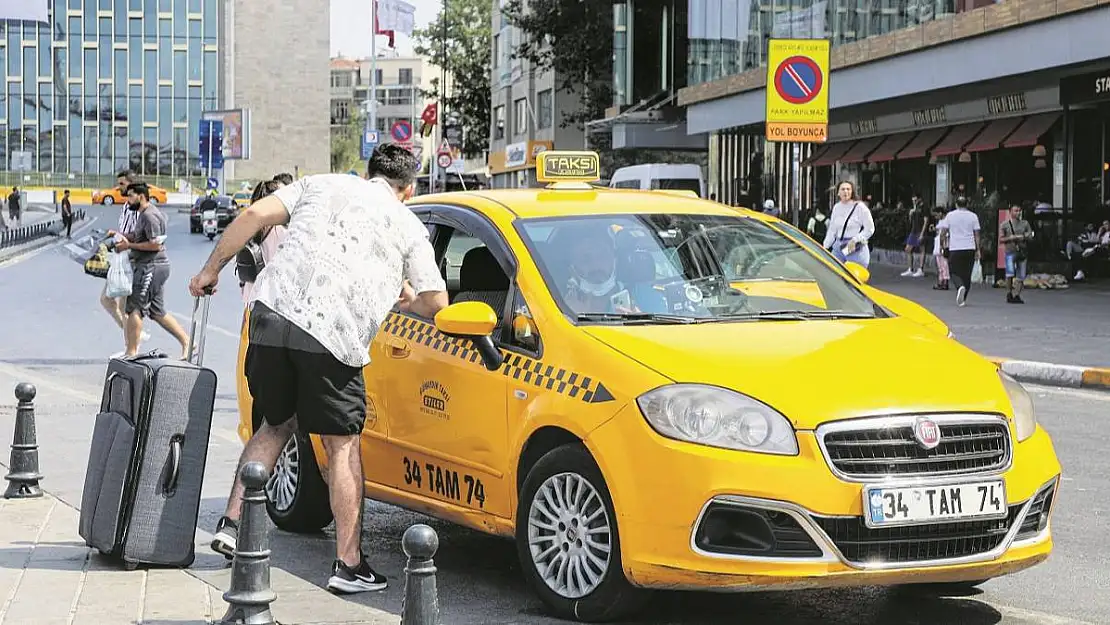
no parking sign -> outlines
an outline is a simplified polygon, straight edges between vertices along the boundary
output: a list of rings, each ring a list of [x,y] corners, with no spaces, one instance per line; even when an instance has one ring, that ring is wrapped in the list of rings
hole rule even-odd
[[[773,39],[769,41],[768,56],[768,73],[766,91],[766,137],[769,141],[792,142],[824,142],[827,138],[828,125],[829,39]]]

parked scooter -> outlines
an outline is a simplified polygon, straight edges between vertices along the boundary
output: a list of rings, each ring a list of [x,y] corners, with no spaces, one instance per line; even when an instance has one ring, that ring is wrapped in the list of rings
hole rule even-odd
[[[218,215],[215,207],[210,207],[203,211],[201,216],[202,226],[202,232],[207,236],[209,240],[213,240],[218,232]]]

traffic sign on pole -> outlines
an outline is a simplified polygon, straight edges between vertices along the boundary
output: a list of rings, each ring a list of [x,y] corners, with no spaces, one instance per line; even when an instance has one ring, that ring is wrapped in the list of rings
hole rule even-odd
[[[395,142],[402,143],[409,141],[412,137],[412,126],[410,121],[401,119],[396,121],[392,126],[390,131],[391,137]]]
[[[767,141],[790,142],[826,142],[828,133],[829,39],[771,39],[769,43],[766,95],[766,137]]]
[[[362,137],[360,155],[362,160],[366,160],[370,159],[374,150],[379,143],[379,131],[366,129],[362,134]]]
[[[437,164],[442,168],[446,168],[450,166],[452,162],[452,156],[448,153],[440,152],[437,156]]]

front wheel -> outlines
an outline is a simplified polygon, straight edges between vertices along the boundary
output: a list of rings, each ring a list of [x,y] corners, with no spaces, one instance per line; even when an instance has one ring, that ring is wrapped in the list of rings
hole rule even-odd
[[[316,533],[331,523],[333,519],[328,488],[319,471],[310,439],[305,435],[296,432],[289,440],[281,453],[265,489],[267,494],[267,510],[271,519],[278,528],[292,533]]]
[[[104,197],[102,203],[106,206],[110,206],[114,204],[114,199],[113,197],[109,195]]]
[[[207,233],[207,236],[210,241],[215,239],[215,235],[216,237],[215,233]]]
[[[528,473],[521,490],[516,535],[518,555],[529,584],[551,611],[563,619],[590,622],[612,621],[629,615],[639,607],[644,593],[634,588],[624,576],[615,510],[601,472],[587,450],[578,443],[555,448],[542,457]]]

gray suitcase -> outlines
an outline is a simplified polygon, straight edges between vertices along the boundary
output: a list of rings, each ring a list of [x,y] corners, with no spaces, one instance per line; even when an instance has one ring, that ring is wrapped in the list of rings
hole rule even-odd
[[[195,536],[217,384],[216,374],[202,365],[210,297],[206,296],[195,301],[190,334],[196,361],[181,361],[155,351],[130,360],[112,359],[108,363],[100,413],[96,417],[83,492],[78,532],[87,544],[135,569],[139,564],[188,567],[195,560]],[[196,330],[198,309],[201,315],[200,332]]]

